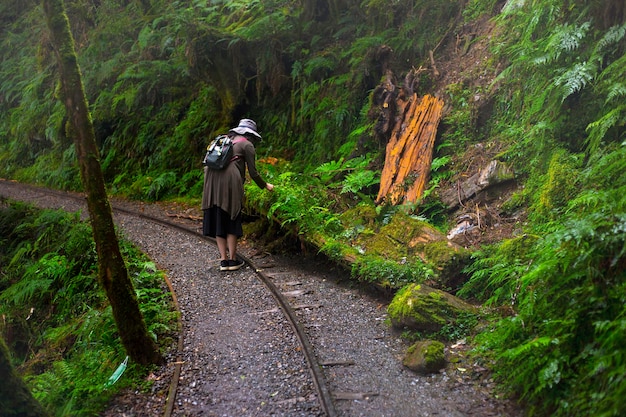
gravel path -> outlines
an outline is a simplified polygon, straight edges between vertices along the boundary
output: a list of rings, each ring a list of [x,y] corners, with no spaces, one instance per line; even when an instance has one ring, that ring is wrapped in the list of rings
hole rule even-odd
[[[155,381],[150,393],[128,392],[117,399],[103,416],[163,416],[171,380],[178,362],[182,362],[172,416],[322,416],[305,361],[293,333],[271,296],[248,266],[233,272],[219,272],[217,250],[209,241],[136,217],[116,214],[116,221],[125,235],[146,252],[167,275],[175,291],[181,309],[183,328],[183,351],[168,353],[168,363],[149,377]],[[493,384],[477,367],[462,361],[440,373],[428,376],[418,376],[402,366],[401,358],[408,345],[385,323],[387,301],[355,288],[343,273],[319,257],[259,255],[244,244],[241,251],[268,274],[282,291],[289,292],[323,369],[339,416],[521,416],[522,412],[510,402],[497,400],[492,392]],[[0,180],[0,196],[35,202],[42,207],[61,208],[72,211],[80,208],[72,200],[45,196],[30,188],[19,188]],[[165,218],[167,214],[181,210],[171,206],[138,204],[118,201],[114,203],[140,207],[144,212]],[[199,230],[201,224],[180,219]]]

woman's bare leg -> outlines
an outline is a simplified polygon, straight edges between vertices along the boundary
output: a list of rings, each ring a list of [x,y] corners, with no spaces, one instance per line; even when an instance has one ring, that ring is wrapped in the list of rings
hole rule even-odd
[[[228,246],[227,245],[227,238],[216,236],[216,241],[220,254],[221,260],[228,260],[227,251]]]
[[[228,234],[226,240],[227,245],[229,254],[229,258],[226,259],[235,260],[237,259],[236,253],[237,255],[237,242],[238,238],[237,236],[232,234]]]

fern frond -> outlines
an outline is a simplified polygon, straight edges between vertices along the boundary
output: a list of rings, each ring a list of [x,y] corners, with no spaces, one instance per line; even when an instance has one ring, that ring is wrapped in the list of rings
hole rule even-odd
[[[445,166],[450,162],[451,158],[450,156],[444,156],[442,157],[437,157],[432,160],[431,165],[431,171],[434,172],[441,168]]]
[[[149,198],[155,200],[155,201],[160,199],[174,188],[178,184],[177,177],[176,173],[172,171],[168,171],[159,175],[151,184],[148,190],[147,194]]]
[[[327,70],[330,71],[334,70],[337,66],[337,62],[335,58],[329,55],[319,55],[306,61],[304,68],[304,74],[310,77],[315,74],[319,74],[323,73]]]
[[[607,104],[614,100],[618,100],[623,98],[626,97],[626,84],[620,83],[614,83],[609,89],[609,90],[606,101]]]
[[[13,267],[20,264],[27,264],[28,260],[34,251],[33,246],[30,242],[26,241],[21,243],[19,247],[14,251],[14,254],[9,263],[9,267]]]
[[[343,170],[343,158],[336,161],[330,161],[323,164],[315,168],[311,173],[315,176],[319,176],[320,180],[325,184],[331,181],[333,177]]]
[[[36,277],[29,279],[22,279],[5,290],[0,295],[0,300],[16,305],[22,305],[28,303],[34,298],[36,294],[41,294],[47,292],[54,280],[43,277]]]
[[[368,170],[363,170],[361,171],[357,171],[347,175],[343,182],[343,186],[341,192],[343,194],[351,192],[352,193],[356,193],[362,189],[370,186],[379,182],[380,182],[380,178],[377,178],[377,174],[375,172]]]
[[[591,22],[586,22],[579,26],[576,26],[567,24],[562,26],[563,30],[561,32],[557,32],[558,44],[554,46],[561,50],[571,52],[577,50],[580,46],[591,26]]]
[[[562,87],[562,92],[561,101],[563,101],[573,94],[577,93],[593,80],[596,72],[596,66],[588,62],[584,62],[575,64],[575,65],[563,74],[554,80],[554,85]]]
[[[58,377],[62,378],[66,381],[73,381],[76,376],[75,371],[70,364],[66,361],[62,360],[63,361],[58,361],[53,364],[54,370]]]
[[[614,108],[607,112],[599,119],[589,124],[586,129],[589,134],[587,141],[587,150],[589,153],[593,153],[598,150],[608,131],[619,124],[622,124],[626,118],[626,104]]]
[[[597,44],[597,50],[603,50],[609,46],[616,44],[622,40],[626,35],[626,23],[622,25],[617,25],[610,28],[607,31]]]
[[[527,355],[533,353],[537,353],[541,351],[551,344],[558,343],[555,339],[549,336],[544,336],[542,337],[538,337],[518,345],[513,348],[506,351],[502,353],[502,357],[509,359],[517,358],[522,355]]]

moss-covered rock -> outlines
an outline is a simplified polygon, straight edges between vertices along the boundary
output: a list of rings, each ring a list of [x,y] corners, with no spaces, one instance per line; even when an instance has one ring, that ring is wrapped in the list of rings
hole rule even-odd
[[[444,325],[452,323],[461,315],[465,317],[469,314],[478,314],[478,308],[450,294],[423,284],[409,284],[397,292],[388,308],[389,319],[394,327],[407,329],[416,331],[433,332],[439,331]]]
[[[395,213],[390,222],[382,226],[376,222],[377,213],[374,206],[362,204],[341,215],[341,221],[346,231],[338,240],[354,250],[355,257],[351,260],[359,265],[352,272],[375,271],[384,260],[386,271],[396,265],[398,270],[375,277],[370,274],[362,278],[369,282],[375,282],[387,287],[400,288],[395,284],[401,284],[403,280],[397,277],[415,276],[420,278],[409,282],[424,282],[426,275],[438,288],[450,288],[458,282],[465,282],[461,271],[466,264],[465,260],[469,258],[469,254],[463,249],[448,242],[445,235],[428,223],[401,212]],[[419,265],[414,273],[406,272],[414,265]],[[371,260],[376,260],[377,265],[370,265]],[[425,274],[424,271],[432,271]]]
[[[435,278],[430,284],[440,289],[456,291],[468,280],[468,276],[462,270],[471,263],[471,252],[446,240],[418,244],[415,249],[423,261],[433,266],[435,273]]]
[[[437,372],[446,367],[445,348],[443,343],[436,341],[426,340],[417,342],[408,349],[403,360],[403,365],[415,372],[422,374],[425,374]]]
[[[416,248],[418,244],[423,244],[445,240],[445,236],[431,225],[425,222],[401,213],[396,213],[389,223],[379,228],[373,236],[367,236],[360,241],[360,246],[364,247],[368,254],[382,256],[386,258],[399,261],[404,258],[411,257],[418,255]]]

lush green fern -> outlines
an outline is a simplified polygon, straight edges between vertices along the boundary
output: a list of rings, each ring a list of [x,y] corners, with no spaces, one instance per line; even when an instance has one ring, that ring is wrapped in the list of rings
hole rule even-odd
[[[97,265],[91,229],[77,214],[67,214],[60,211],[40,210],[18,203],[4,202],[0,209],[0,226],[7,243],[0,251],[0,313],[4,318],[2,327],[10,329],[5,334],[6,340],[34,395],[52,415],[90,416],[98,414],[116,390],[133,381],[141,381],[144,370],[132,366],[114,387],[106,387],[105,383],[125,356],[113,318],[104,293],[97,283]],[[153,263],[146,260],[140,252],[126,241],[122,241],[122,253],[128,261],[129,273],[137,290],[141,310],[152,336],[164,347],[170,345],[177,325],[169,294],[163,291],[161,275]]]
[[[498,375],[512,390],[520,394],[534,412],[562,416],[579,416],[594,415],[617,416],[623,411],[622,395],[625,389],[624,366],[615,361],[616,352],[620,352],[624,342],[624,309],[623,296],[626,284],[623,268],[626,261],[626,180],[623,175],[626,162],[626,147],[622,146],[593,160],[578,178],[585,188],[568,202],[562,217],[548,226],[535,223],[533,228],[542,232],[550,230],[544,237],[530,241],[520,251],[504,244],[497,247],[493,255],[481,259],[472,266],[473,276],[464,293],[488,295],[494,305],[509,304],[514,308],[515,316],[500,321],[496,327],[478,337],[482,352],[492,351],[498,361]],[[596,395],[597,387],[602,387],[602,395]]]
[[[328,184],[334,178],[339,174],[344,171],[344,159],[338,159],[340,160],[326,162],[313,169],[312,172],[313,175],[319,176],[320,180],[323,184]]]
[[[347,175],[342,184],[341,194],[350,193],[357,194],[363,189],[379,183],[380,181],[379,174],[373,171],[367,170],[359,170],[354,172]]]

